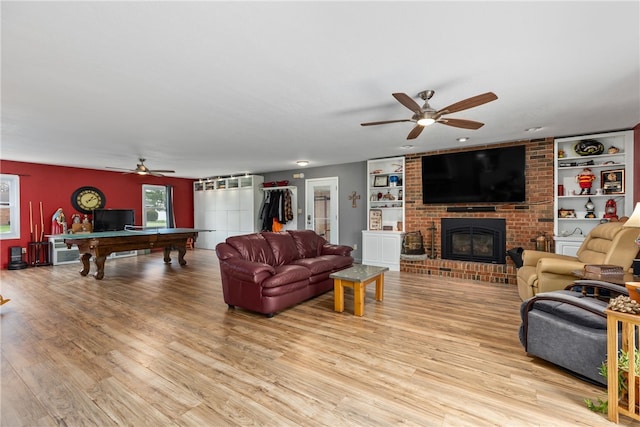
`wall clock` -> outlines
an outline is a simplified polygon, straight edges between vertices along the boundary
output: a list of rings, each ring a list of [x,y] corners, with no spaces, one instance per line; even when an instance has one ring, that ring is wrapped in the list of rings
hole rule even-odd
[[[102,191],[95,187],[89,186],[85,186],[79,188],[73,192],[71,199],[72,206],[79,211],[86,214],[91,214],[94,209],[100,209],[105,207],[106,201],[106,197]]]

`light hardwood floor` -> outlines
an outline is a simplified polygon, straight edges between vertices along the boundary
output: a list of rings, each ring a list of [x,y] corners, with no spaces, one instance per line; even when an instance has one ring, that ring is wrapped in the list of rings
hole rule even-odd
[[[78,275],[79,264],[1,272],[0,294],[12,301],[1,307],[1,422],[3,426],[113,426],[224,425],[305,426],[609,426],[606,416],[587,410],[583,398],[606,398],[606,390],[578,380],[551,365],[526,355],[517,338],[520,301],[514,286],[440,279],[428,276],[393,272],[386,273],[384,302],[374,301],[374,286],[367,286],[364,318],[354,317],[352,292],[345,291],[345,313],[333,312],[333,291],[268,318],[238,309],[229,311],[222,298],[218,264],[214,251],[188,250],[186,267],[163,264],[161,253],[107,261],[104,281]],[[633,421],[623,416],[620,425],[633,425]]]

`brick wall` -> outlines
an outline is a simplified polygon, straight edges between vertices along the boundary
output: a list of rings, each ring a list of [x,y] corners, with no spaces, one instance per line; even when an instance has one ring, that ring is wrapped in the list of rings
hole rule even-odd
[[[430,254],[431,242],[431,227],[435,225],[434,242],[436,259],[401,260],[401,271],[490,282],[516,284],[516,270],[514,264],[509,258],[506,265],[497,265],[440,259],[440,219],[444,217],[451,218],[505,218],[507,248],[522,247],[526,249],[535,249],[534,239],[543,231],[550,237],[553,233],[553,138],[539,140],[523,141],[474,147],[473,149],[492,148],[519,145],[526,145],[526,202],[515,204],[497,204],[495,212],[460,213],[446,212],[448,206],[480,206],[488,204],[475,203],[471,204],[427,205],[422,204],[421,163],[422,156],[459,151],[464,149],[443,150],[425,153],[419,153],[406,156],[405,175],[405,230],[409,232],[418,230],[422,233],[426,252]]]

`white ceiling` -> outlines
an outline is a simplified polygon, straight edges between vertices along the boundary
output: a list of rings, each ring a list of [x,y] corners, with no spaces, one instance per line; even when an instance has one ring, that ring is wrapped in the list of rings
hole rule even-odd
[[[134,168],[140,156],[151,169],[174,169],[177,177],[199,177],[296,169],[296,159],[310,160],[310,167],[461,146],[455,138],[469,135],[471,145],[633,128],[640,122],[640,2],[477,2],[236,2],[2,2],[2,159],[102,169],[109,167]],[[360,122],[411,118],[411,113],[390,95],[402,91],[415,98],[425,88],[437,91],[429,104],[435,109],[492,90],[500,99],[450,116],[487,123],[479,130],[471,131],[438,124],[428,127],[412,142],[405,139],[414,123],[361,127]],[[524,128],[543,126],[537,133],[525,132]],[[400,148],[409,142],[413,149]]]

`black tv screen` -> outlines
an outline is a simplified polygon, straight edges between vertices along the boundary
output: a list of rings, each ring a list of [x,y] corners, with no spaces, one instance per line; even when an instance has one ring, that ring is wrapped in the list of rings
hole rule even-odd
[[[115,231],[124,230],[126,225],[135,225],[135,213],[133,209],[97,209],[93,211],[93,232]]]
[[[422,192],[424,204],[465,203],[474,203],[487,202],[492,203],[525,202],[525,145],[516,146],[432,155],[422,157]]]

